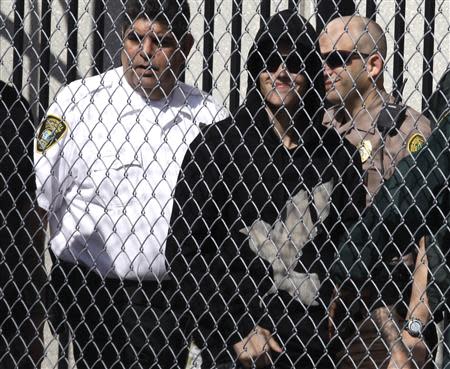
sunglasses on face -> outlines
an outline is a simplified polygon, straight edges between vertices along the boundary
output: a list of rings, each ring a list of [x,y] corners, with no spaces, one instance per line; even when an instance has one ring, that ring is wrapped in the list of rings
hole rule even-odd
[[[327,53],[322,54],[322,57],[326,65],[333,69],[335,68],[342,67],[345,65],[349,65],[353,59],[360,58],[367,58],[372,55],[370,54],[363,53],[355,51],[334,50],[334,51]]]
[[[277,52],[275,52],[269,56],[265,62],[265,68],[268,72],[273,73],[277,71],[279,67],[283,64],[287,70],[291,73],[297,74],[304,69],[302,58],[295,52],[288,55],[281,55]]]

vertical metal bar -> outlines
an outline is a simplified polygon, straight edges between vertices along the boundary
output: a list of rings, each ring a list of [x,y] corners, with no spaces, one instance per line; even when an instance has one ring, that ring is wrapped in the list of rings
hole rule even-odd
[[[51,8],[49,2],[52,0],[43,0],[41,4],[41,17],[40,24],[41,22],[40,37],[40,62],[39,85],[39,96],[38,117],[38,121],[42,120],[49,104],[50,62],[50,50],[51,20]]]
[[[433,65],[434,43],[435,17],[435,0],[426,0],[425,3],[424,37],[424,52],[423,69],[422,92],[422,110],[423,112],[427,111],[429,106],[428,102],[432,93],[433,81]]]
[[[94,5],[94,19],[93,44],[93,50],[92,55],[94,55],[94,73],[96,74],[103,73],[105,69],[104,62],[104,55],[105,45],[104,41],[105,25],[105,5],[104,0],[95,0]]]
[[[261,0],[260,5],[260,16],[261,14],[260,21],[260,28],[262,28],[266,26],[268,20],[270,17],[271,5],[270,0]]]
[[[240,102],[240,84],[241,62],[241,47],[242,25],[242,6],[243,0],[233,0],[232,13],[232,28],[231,51],[231,66],[230,89],[230,109],[231,113],[237,112]]]
[[[354,14],[356,10],[355,1],[353,0],[341,0],[339,3],[339,14],[343,16],[352,15]]]
[[[77,68],[78,32],[78,0],[70,0],[69,10],[67,15],[68,19],[67,25],[68,25],[67,55],[67,70],[66,77],[67,83],[74,81],[78,77]]]
[[[325,25],[331,20],[338,16],[351,15],[355,13],[355,4],[354,0],[318,0],[317,7],[316,23],[316,27],[319,32],[324,29]]]
[[[377,8],[376,5],[375,0],[367,0],[366,7],[366,17],[374,21],[376,21]]]
[[[393,93],[394,97],[398,98],[401,90],[402,90],[403,80],[404,56],[404,47],[405,25],[405,18],[406,0],[396,0],[395,7],[395,28],[394,35],[395,39],[394,50],[394,67],[393,74],[394,78],[393,85]]]
[[[213,66],[214,44],[214,24],[215,2],[214,0],[205,1],[205,10],[204,33],[203,46],[204,60],[203,65],[202,86],[203,90],[209,93],[213,92],[212,91],[213,79]]]
[[[301,0],[289,0],[288,4],[288,8],[292,10],[298,9],[298,5],[300,1]]]
[[[14,33],[12,41],[13,41],[13,83],[15,87],[20,92],[22,88],[23,74],[23,60],[24,44],[23,46],[24,38],[24,27],[23,23],[24,15],[24,1],[14,1]]]
[[[50,61],[51,51],[50,47],[51,43],[51,0],[42,0],[41,7],[40,52],[40,63],[39,86],[39,95],[38,118],[40,122],[44,117],[49,104],[50,67]],[[59,345],[58,346],[58,369],[68,369],[69,365],[68,359],[69,351],[69,343],[70,339],[69,332],[67,325],[64,321],[59,324],[63,325],[62,331],[58,336]],[[48,317],[50,321],[52,320],[51,311]]]

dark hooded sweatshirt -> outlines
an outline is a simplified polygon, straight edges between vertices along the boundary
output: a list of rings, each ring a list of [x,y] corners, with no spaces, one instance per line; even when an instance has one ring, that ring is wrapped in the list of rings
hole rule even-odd
[[[359,172],[360,162],[354,149],[333,130],[322,126],[323,84],[321,63],[316,45],[317,35],[313,28],[295,13],[284,11],[271,18],[266,27],[259,31],[247,62],[250,82],[247,98],[234,117],[205,128],[191,145],[185,158],[175,194],[175,202],[166,252],[171,271],[183,297],[186,311],[191,312],[199,328],[198,344],[208,343],[202,354],[203,362],[218,363],[232,359],[227,349],[249,334],[256,325],[269,329],[285,350],[284,359],[288,366],[312,367],[316,363],[326,365],[324,353],[327,342],[327,309],[332,288],[328,280],[328,271],[333,261],[338,235],[346,231],[345,223],[356,220],[365,203]],[[292,121],[298,135],[298,147],[291,150],[286,148],[274,130],[256,82],[269,52],[276,52],[275,45],[282,40],[292,45],[304,63],[303,72],[309,82],[307,90]]]

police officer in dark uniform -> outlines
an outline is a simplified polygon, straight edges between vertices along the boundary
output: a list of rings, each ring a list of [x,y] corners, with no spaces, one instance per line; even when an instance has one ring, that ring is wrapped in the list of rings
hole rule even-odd
[[[428,114],[430,120],[438,123],[447,119],[450,113],[450,63],[438,84],[435,91],[431,96]],[[448,303],[447,305],[441,305],[444,315],[444,323],[443,340],[448,343],[443,346],[443,368],[448,369],[450,368],[450,344],[449,346],[450,338],[450,307]],[[437,301],[431,301],[434,303]]]
[[[396,172],[381,188],[373,204],[366,212],[361,222],[351,229],[350,237],[340,247],[340,261],[332,270],[332,278],[341,285],[348,283],[360,283],[367,280],[377,266],[384,268],[383,255],[390,252],[395,247],[400,253],[426,235],[430,240],[426,249],[430,273],[433,277],[433,283],[426,287],[431,313],[442,307],[448,310],[450,299],[450,234],[448,226],[450,210],[450,189],[449,185],[450,171],[450,152],[449,148],[450,136],[450,108],[446,111],[441,114],[441,119],[424,147],[417,153],[404,159],[398,164]],[[444,349],[448,351],[450,341],[448,324],[444,330]],[[411,361],[407,350],[402,350],[404,367],[409,367]],[[377,277],[382,284],[389,278],[388,273]],[[443,368],[450,368],[448,356],[444,359]]]

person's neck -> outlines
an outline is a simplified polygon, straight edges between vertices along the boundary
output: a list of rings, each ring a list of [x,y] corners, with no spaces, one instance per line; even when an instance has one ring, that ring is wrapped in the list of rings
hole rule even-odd
[[[355,103],[346,104],[346,110],[345,108],[346,115],[350,115],[346,118],[352,120],[366,119],[375,120],[381,108],[386,101],[388,97],[384,87],[379,88],[374,88],[369,91],[365,94],[356,96],[355,99]]]
[[[295,148],[298,144],[297,133],[294,127],[293,120],[294,120],[293,115],[288,110],[284,109],[279,109],[274,113],[268,106],[266,109],[268,113],[270,122],[271,122],[276,133],[281,139],[283,144],[286,148],[291,149]]]

